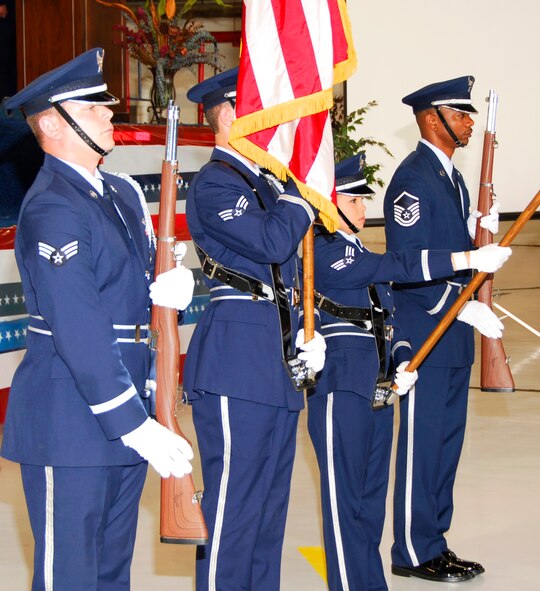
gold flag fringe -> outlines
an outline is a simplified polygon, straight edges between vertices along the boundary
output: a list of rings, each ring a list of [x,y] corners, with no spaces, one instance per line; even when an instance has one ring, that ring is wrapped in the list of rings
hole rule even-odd
[[[231,139],[237,139],[257,132],[266,129],[307,116],[312,115],[331,108],[333,104],[333,93],[332,89],[327,89],[314,94],[298,98],[258,111],[243,116],[233,121],[230,136]]]
[[[345,0],[338,0],[338,4],[341,16],[341,20],[343,25],[348,47],[348,56],[346,60],[335,65],[334,68],[334,84],[337,84],[346,80],[353,74],[356,69],[358,64],[357,55],[354,46],[352,31],[352,27],[348,13]]]
[[[260,166],[269,170],[280,179],[285,181],[288,175],[293,178],[302,196],[318,210],[320,219],[329,232],[335,232],[339,226],[339,217],[336,206],[332,202],[332,201],[317,191],[298,180],[294,175],[285,165],[263,149],[244,137],[228,141],[233,147],[246,157],[254,161]]]

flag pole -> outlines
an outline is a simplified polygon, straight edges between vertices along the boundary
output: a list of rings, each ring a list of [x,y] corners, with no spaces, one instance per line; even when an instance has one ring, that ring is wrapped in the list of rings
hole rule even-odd
[[[314,338],[314,332],[315,328],[314,323],[314,238],[313,225],[311,225],[303,239],[303,257],[302,261],[303,269],[303,299],[304,321],[304,331],[305,343]]]

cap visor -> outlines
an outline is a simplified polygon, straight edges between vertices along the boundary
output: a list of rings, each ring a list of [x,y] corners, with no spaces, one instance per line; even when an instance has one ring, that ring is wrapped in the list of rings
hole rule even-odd
[[[438,106],[450,109],[456,111],[468,113],[477,114],[478,112],[473,106],[472,104],[440,104],[442,105],[438,105]]]
[[[114,105],[120,103],[119,99],[107,91],[100,92],[89,95],[67,99],[73,102],[82,103],[89,103],[99,105]]]
[[[340,194],[354,196],[356,195],[361,196],[371,196],[375,194],[375,192],[369,186],[365,185],[359,185],[361,186],[349,187],[341,189],[339,186],[336,186],[336,192]]]

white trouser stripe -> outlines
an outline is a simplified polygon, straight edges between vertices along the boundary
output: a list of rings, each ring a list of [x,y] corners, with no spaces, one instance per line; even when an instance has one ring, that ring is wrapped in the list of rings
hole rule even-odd
[[[412,497],[413,475],[414,432],[415,389],[414,385],[409,392],[408,397],[408,423],[407,446],[406,479],[405,502],[405,535],[406,545],[412,562],[414,566],[418,566],[419,562],[412,542],[411,532],[412,522]]]
[[[45,466],[46,491],[45,508],[45,542],[44,565],[44,579],[45,591],[53,591],[53,586],[54,582],[53,577],[54,555],[54,475],[52,466]]]
[[[223,471],[220,486],[215,524],[212,540],[212,545],[209,568],[209,591],[216,591],[216,582],[217,562],[222,528],[223,524],[228,482],[230,473],[231,447],[231,437],[228,406],[228,397],[221,396],[221,406],[222,426],[224,442],[223,463]]]
[[[343,546],[343,542],[341,534],[338,511],[333,450],[333,405],[334,393],[329,393],[327,397],[326,422],[326,448],[328,471],[329,493],[334,535],[340,575],[343,591],[349,591],[349,586],[346,569]]]

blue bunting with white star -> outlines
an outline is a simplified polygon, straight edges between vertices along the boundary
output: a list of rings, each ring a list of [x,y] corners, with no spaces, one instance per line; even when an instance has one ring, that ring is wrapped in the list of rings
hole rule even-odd
[[[28,323],[28,316],[20,319],[2,322],[0,322],[0,353],[4,353],[10,351],[14,351],[26,348],[26,338]]]
[[[0,285],[0,353],[19,350],[26,348],[26,336],[28,324],[28,320],[21,283],[6,283]],[[24,316],[23,318],[13,318],[14,316]]]
[[[196,324],[202,315],[204,310],[210,301],[209,291],[203,279],[202,269],[198,268],[196,269],[192,269],[194,276],[195,286],[192,300],[189,306],[183,313],[183,324]]]
[[[6,283],[0,285],[0,318],[3,317],[26,314],[26,310],[24,302],[24,296],[21,283]]]

